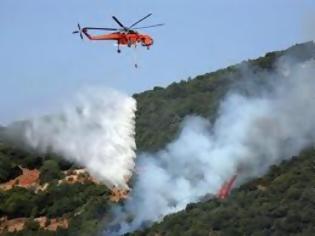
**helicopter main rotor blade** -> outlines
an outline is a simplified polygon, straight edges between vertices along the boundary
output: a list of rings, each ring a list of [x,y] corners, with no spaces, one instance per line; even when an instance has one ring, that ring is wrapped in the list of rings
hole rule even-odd
[[[116,23],[124,29],[124,30],[128,31],[129,29],[122,24],[115,16],[112,16],[112,17]]]
[[[112,31],[116,31],[120,29],[116,28],[106,28],[92,27],[84,27],[84,29],[91,30],[99,30]]]
[[[145,26],[141,27],[133,28],[131,29],[137,29],[135,30],[140,29],[151,28],[163,26],[166,24],[156,24],[154,25]]]
[[[133,27],[144,20],[152,15],[152,13],[151,13],[147,15],[136,22],[132,24],[129,28],[132,28]]]

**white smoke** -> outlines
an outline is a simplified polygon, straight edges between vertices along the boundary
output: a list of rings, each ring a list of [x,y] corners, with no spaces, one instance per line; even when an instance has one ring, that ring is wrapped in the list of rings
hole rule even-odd
[[[281,63],[275,73],[260,73],[260,82],[255,85],[250,86],[250,95],[245,95],[244,91],[231,91],[226,97],[220,106],[218,118],[212,126],[207,119],[196,117],[188,117],[184,122],[178,138],[164,149],[156,153],[144,153],[139,156],[137,165],[139,170],[135,185],[130,197],[123,206],[114,208],[114,219],[106,234],[118,235],[136,230],[149,223],[161,220],[166,215],[184,209],[188,203],[196,202],[207,194],[215,194],[223,183],[237,173],[239,174],[238,185],[250,178],[264,174],[270,166],[276,164],[297,154],[304,148],[314,144],[315,137],[315,61],[310,61],[302,64]],[[248,85],[247,81],[254,81],[258,78],[245,78],[249,75],[255,76],[247,70],[243,83]],[[267,86],[261,86],[262,82]]]
[[[51,151],[59,154],[72,161],[74,161],[87,168],[90,173],[111,188],[113,185],[121,188],[128,189],[126,181],[131,176],[134,167],[135,151],[136,146],[134,138],[135,132],[135,121],[136,101],[130,97],[110,89],[102,90],[89,89],[79,94],[72,103],[67,104],[59,114],[52,115],[31,120],[27,125],[25,129],[25,136],[27,144],[38,151],[46,153]]]

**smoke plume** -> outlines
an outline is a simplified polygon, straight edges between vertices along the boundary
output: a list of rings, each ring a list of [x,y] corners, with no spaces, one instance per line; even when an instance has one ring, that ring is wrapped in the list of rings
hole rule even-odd
[[[136,147],[134,138],[135,130],[135,120],[136,101],[130,97],[112,90],[99,90],[91,89],[79,94],[74,101],[65,106],[59,114],[34,119],[28,122],[23,131],[26,143],[31,147],[43,153],[54,152],[87,168],[91,174],[110,187],[115,186],[120,188],[129,189],[125,181],[131,176],[134,167],[135,149]]]
[[[139,172],[131,195],[124,205],[113,209],[114,218],[105,235],[118,235],[136,230],[153,222],[161,220],[165,215],[184,209],[188,203],[197,202],[207,194],[215,194],[223,183],[237,173],[239,174],[238,185],[251,178],[264,174],[270,166],[276,164],[297,154],[304,148],[315,143],[315,61],[310,61],[299,64],[286,60],[279,63],[275,72],[265,72],[255,73],[248,68],[241,68],[243,78],[234,89],[227,94],[220,106],[218,116],[214,124],[203,118],[194,116],[187,117],[176,140],[166,146],[166,148],[156,153],[143,153],[138,156],[137,161]]]

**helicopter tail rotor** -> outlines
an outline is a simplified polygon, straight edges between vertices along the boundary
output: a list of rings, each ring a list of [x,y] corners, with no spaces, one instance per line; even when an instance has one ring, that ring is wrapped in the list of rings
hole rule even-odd
[[[77,34],[78,32],[80,37],[83,41],[83,37],[82,30],[80,24],[77,25],[78,29],[78,30],[73,31],[72,34]]]

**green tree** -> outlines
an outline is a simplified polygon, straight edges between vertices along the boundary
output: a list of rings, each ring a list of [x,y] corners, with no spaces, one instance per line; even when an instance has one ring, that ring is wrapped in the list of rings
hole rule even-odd
[[[5,182],[18,176],[23,173],[22,172],[21,169],[16,165],[10,161],[10,159],[1,153],[0,154],[0,183],[3,182]]]
[[[0,211],[2,212],[6,215],[10,217],[25,217],[29,216],[32,211],[33,207],[36,206],[35,198],[35,194],[26,189],[18,187],[16,187],[6,192],[2,195],[3,197],[2,201],[0,203]]]
[[[60,179],[64,177],[64,175],[61,171],[58,164],[55,160],[47,160],[46,162],[45,160],[40,170],[40,182],[43,183],[49,182],[55,180]]]

